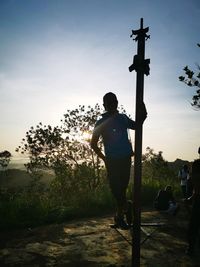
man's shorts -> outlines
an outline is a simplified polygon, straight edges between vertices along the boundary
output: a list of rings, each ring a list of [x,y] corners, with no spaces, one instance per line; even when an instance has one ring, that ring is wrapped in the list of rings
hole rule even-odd
[[[113,194],[117,201],[123,202],[125,199],[126,195],[126,191],[129,181],[130,177],[131,161],[131,156],[127,156],[129,157],[117,158],[118,159],[112,158],[107,158],[106,161],[107,176],[109,181],[110,187]]]

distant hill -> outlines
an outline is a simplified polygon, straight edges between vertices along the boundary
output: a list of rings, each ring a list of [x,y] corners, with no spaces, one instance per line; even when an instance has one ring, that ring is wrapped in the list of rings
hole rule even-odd
[[[184,164],[186,164],[190,167],[191,166],[191,162],[187,161],[188,160],[177,159],[176,160],[172,162],[168,162],[168,166],[175,171],[179,172],[177,171],[180,170]]]
[[[29,173],[28,174],[25,168],[24,163],[25,162],[19,161],[18,162],[14,162],[9,164],[9,168],[5,171],[0,171],[0,186],[5,187],[22,187],[26,186],[30,183],[31,179],[31,177]],[[169,167],[178,173],[178,170],[185,164],[186,164],[191,167],[191,162],[185,160],[177,159],[173,162],[168,162]],[[53,180],[55,176],[53,172],[54,171],[44,171],[41,180],[44,184],[49,184],[49,182]]]
[[[26,170],[26,169],[23,162],[12,162],[8,165],[8,169],[13,169]]]
[[[0,171],[0,186],[3,187],[13,187],[11,188],[22,187],[27,186],[30,182],[31,181],[31,177],[29,173],[25,170],[19,169],[9,169],[5,171]],[[55,176],[54,176],[53,172],[49,171],[44,171],[41,180],[44,184],[49,184],[49,182],[53,180]]]
[[[25,157],[12,157],[10,162],[8,166],[8,169],[15,169],[26,170],[25,166],[23,165],[29,162],[29,158]]]

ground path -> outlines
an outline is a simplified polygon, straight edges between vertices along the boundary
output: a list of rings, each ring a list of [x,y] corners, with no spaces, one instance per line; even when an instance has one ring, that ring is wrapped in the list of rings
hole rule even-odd
[[[109,225],[112,221],[111,215],[99,218],[92,218],[58,224],[48,225],[35,228],[15,231],[7,233],[0,233],[0,267],[7,267],[54,267],[114,267],[131,266],[131,246],[125,241],[121,237],[115,230],[110,228]],[[149,222],[165,221],[166,225],[159,228],[141,247],[141,266],[154,267],[195,267],[200,266],[200,251],[192,258],[185,256],[187,220],[187,216],[182,211],[175,217],[169,217],[154,211],[142,211],[142,221]],[[127,230],[122,232],[130,239],[130,234]],[[150,231],[154,229],[148,228],[145,230]],[[142,233],[142,238],[146,237]]]

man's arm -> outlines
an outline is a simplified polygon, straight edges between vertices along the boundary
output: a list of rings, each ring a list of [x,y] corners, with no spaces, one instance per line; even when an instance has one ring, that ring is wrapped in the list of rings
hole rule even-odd
[[[134,121],[125,115],[126,116],[127,124],[128,128],[134,130],[136,130],[136,128],[141,126],[147,117],[147,112],[146,107],[144,103],[145,102],[143,102],[140,108],[140,114],[139,121]]]
[[[140,108],[140,119],[139,117],[140,121],[139,122],[135,122],[140,125],[143,124],[143,123],[147,117],[147,112],[146,107],[143,101]]]
[[[91,147],[97,155],[99,157],[104,161],[105,161],[105,155],[103,154],[98,146],[99,137],[99,133],[98,135],[95,130],[94,130],[91,140],[90,144],[91,146]]]

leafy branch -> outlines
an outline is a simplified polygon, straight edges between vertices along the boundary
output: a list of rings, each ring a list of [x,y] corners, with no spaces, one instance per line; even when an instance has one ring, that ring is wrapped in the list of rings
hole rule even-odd
[[[193,95],[191,105],[199,110],[200,108],[200,66],[199,64],[195,64],[197,65],[197,69],[196,73],[193,71],[187,66],[185,66],[183,70],[185,74],[184,76],[179,76],[179,81],[184,82],[187,86],[192,87],[196,87],[196,94]],[[200,45],[198,42],[197,46],[200,47]]]

